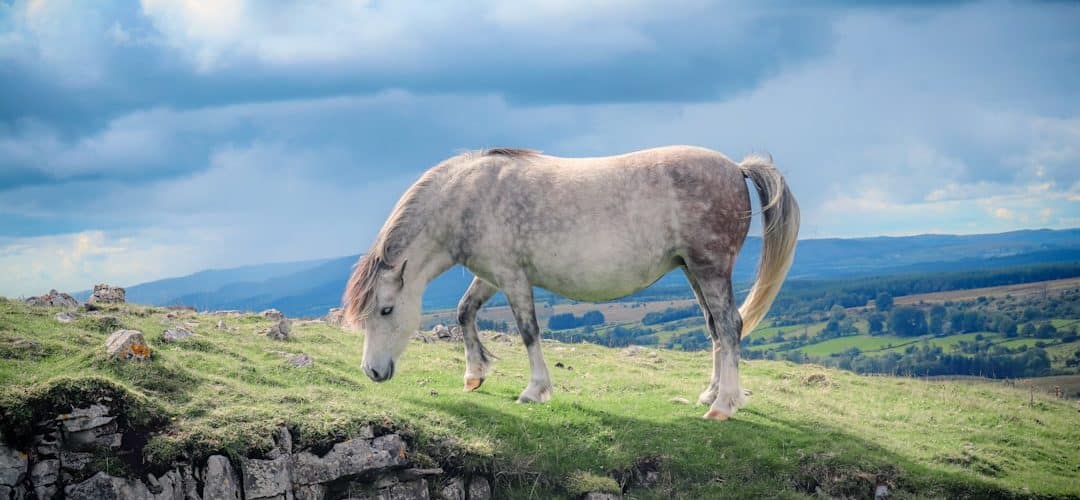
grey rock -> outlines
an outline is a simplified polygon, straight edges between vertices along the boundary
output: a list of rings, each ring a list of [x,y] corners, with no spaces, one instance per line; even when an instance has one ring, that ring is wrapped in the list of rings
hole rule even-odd
[[[605,492],[589,492],[582,498],[585,500],[618,500],[622,498],[621,496],[613,493]]]
[[[294,486],[294,496],[295,500],[324,500],[326,497],[326,486],[322,484],[313,484],[311,485],[298,485]]]
[[[263,311],[258,314],[265,318],[276,320],[286,319],[285,315],[277,309],[272,308]]]
[[[437,338],[441,340],[446,340],[450,338],[450,331],[444,324],[439,324],[434,326],[432,330],[433,335]]]
[[[58,486],[54,482],[53,484],[43,485],[34,485],[34,494],[38,500],[46,500],[53,499],[56,495],[58,491]]]
[[[304,353],[301,353],[296,355],[290,356],[287,363],[291,366],[300,368],[309,367],[313,365],[313,359],[308,355]]]
[[[306,451],[301,452],[293,456],[293,482],[299,484],[312,484],[329,482],[346,476],[357,475],[377,470],[406,465],[405,444],[397,434],[391,434],[370,440],[361,438],[353,439],[335,444],[329,453],[321,457]]]
[[[32,467],[30,475],[31,483],[37,486],[44,486],[56,483],[59,477],[60,463],[59,459],[49,459],[36,462]]]
[[[7,500],[24,500],[25,496],[25,491],[22,486],[12,487],[0,485],[0,499]]]
[[[109,336],[105,344],[106,349],[108,353],[113,359],[120,360],[145,360],[149,359],[151,351],[145,340],[142,332],[135,330],[118,330]]]
[[[0,485],[11,486],[16,486],[24,480],[28,469],[28,456],[22,452],[5,446],[0,443]]]
[[[216,326],[217,330],[227,330],[228,328],[224,320],[218,320]]]
[[[219,455],[209,457],[203,478],[204,482],[203,496],[207,499],[235,500],[241,498],[239,478],[226,457]]]
[[[54,458],[58,456],[60,451],[59,433],[55,432],[47,432],[47,433],[35,435],[34,439],[35,449],[39,458]]]
[[[61,323],[70,323],[77,319],[79,316],[75,313],[67,311],[63,311],[58,313],[54,316],[55,320]]]
[[[90,304],[106,304],[125,303],[126,292],[124,288],[111,286],[106,284],[96,284],[91,295],[87,301]]]
[[[287,319],[281,319],[269,328],[263,331],[263,334],[272,339],[277,340],[288,340],[290,333],[290,321]]]
[[[244,493],[244,498],[251,500],[262,498],[271,498],[288,493],[291,497],[290,461],[288,456],[281,456],[272,460],[245,459],[242,463],[242,469]]]
[[[325,318],[326,323],[332,326],[339,327],[344,327],[344,312],[342,308],[331,308]]]
[[[476,476],[470,479],[468,487],[468,500],[490,500],[492,495],[491,487],[487,479],[481,476]]]
[[[60,454],[60,464],[63,469],[71,471],[81,471],[93,460],[94,456],[92,453],[78,452],[64,450]]]
[[[40,296],[28,298],[25,302],[28,305],[38,307],[51,307],[74,308],[78,306],[78,301],[68,294],[59,292],[54,289],[47,294]]]
[[[426,481],[422,479],[404,482],[397,482],[379,488],[373,492],[353,497],[359,500],[426,500],[430,498]]]
[[[156,500],[145,484],[140,481],[110,476],[103,472],[99,472],[84,482],[65,487],[65,496],[70,500],[90,500],[111,499],[134,500]]]
[[[79,451],[88,451],[98,447],[111,448],[117,448],[121,445],[122,435],[119,430],[117,421],[110,421],[109,423],[88,429],[64,433],[64,446],[69,449]]]
[[[61,422],[63,430],[67,432],[76,432],[103,426],[114,421],[116,416],[110,416],[110,410],[107,406],[100,404],[92,404],[90,407],[75,408],[69,413],[58,416],[57,420]]]
[[[147,482],[149,485],[149,489],[155,500],[185,500],[185,490],[182,475],[178,469],[173,469],[166,472],[160,477],[156,477],[150,473],[147,477]]]
[[[194,335],[191,331],[185,328],[170,328],[165,330],[163,334],[163,342],[170,343],[179,342],[190,338]]]
[[[454,477],[447,481],[439,490],[438,497],[441,500],[466,500],[466,493],[464,480],[458,477]]]

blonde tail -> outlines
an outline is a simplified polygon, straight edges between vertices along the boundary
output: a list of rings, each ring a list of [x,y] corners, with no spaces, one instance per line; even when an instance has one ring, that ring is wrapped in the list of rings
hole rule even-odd
[[[774,166],[770,157],[749,156],[738,165],[745,176],[751,180],[757,189],[761,201],[764,225],[762,250],[757,279],[739,310],[742,320],[742,336],[749,334],[764,318],[778,293],[792,263],[800,224],[800,209],[781,174]]]

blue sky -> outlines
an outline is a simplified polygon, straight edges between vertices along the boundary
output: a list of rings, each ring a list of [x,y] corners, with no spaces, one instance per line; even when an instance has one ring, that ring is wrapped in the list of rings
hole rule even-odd
[[[1064,2],[890,2],[868,7],[845,2],[772,2],[474,1],[448,5],[417,1],[206,2],[170,0],[68,2],[0,1],[0,294],[13,296],[82,289],[103,281],[124,285],[216,267],[345,255],[364,251],[399,194],[425,169],[459,150],[503,145],[529,147],[568,156],[602,155],[673,143],[705,145],[735,157],[764,150],[773,154],[803,206],[803,237],[992,232],[1031,227],[1077,227],[1080,214],[1080,4]]]

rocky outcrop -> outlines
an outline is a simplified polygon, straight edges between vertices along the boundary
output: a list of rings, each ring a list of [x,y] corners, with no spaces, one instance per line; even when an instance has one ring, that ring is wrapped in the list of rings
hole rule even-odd
[[[126,292],[124,288],[116,287],[106,284],[96,284],[91,295],[87,301],[88,304],[113,304],[124,303],[126,300]]]
[[[63,311],[58,313],[54,317],[54,319],[59,322],[64,324],[73,322],[78,318],[78,314],[68,311]]]
[[[114,498],[136,500],[255,500],[423,499],[488,500],[492,495],[490,481],[484,476],[449,476],[440,468],[419,468],[411,460],[407,442],[396,433],[377,435],[372,427],[361,428],[354,437],[335,443],[328,449],[295,449],[291,432],[282,425],[274,435],[275,448],[259,456],[243,457],[233,460],[223,455],[211,455],[201,463],[191,463],[182,458],[171,465],[143,471],[126,467],[123,475],[100,470],[102,457],[109,457],[115,465],[121,456],[141,457],[142,449],[127,449],[146,441],[145,437],[134,437],[133,430],[125,427],[125,417],[117,414],[110,398],[104,397],[97,401],[36,423],[34,427],[36,434],[28,443],[29,449],[21,450],[0,444],[0,499],[95,499]],[[133,439],[120,439],[126,435],[133,435]]]
[[[344,326],[344,312],[342,308],[331,308],[325,318],[325,322],[330,325],[340,328]]]
[[[51,307],[74,308],[79,306],[78,301],[70,295],[66,293],[59,292],[54,289],[47,294],[40,296],[28,298],[25,302],[27,305],[39,307]]]
[[[142,332],[135,330],[118,330],[110,335],[106,341],[105,346],[108,353],[113,359],[125,361],[134,360],[140,361],[149,359],[151,352],[150,348],[146,342]]]

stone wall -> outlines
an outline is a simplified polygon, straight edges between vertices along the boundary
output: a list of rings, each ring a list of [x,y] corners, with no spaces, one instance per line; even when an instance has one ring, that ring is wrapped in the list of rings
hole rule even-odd
[[[234,460],[222,455],[212,455],[202,463],[176,462],[157,474],[149,472],[133,473],[117,464],[141,461],[141,452],[134,443],[145,442],[145,436],[135,436],[133,430],[122,428],[124,419],[113,410],[110,399],[104,398],[89,405],[39,421],[28,444],[13,447],[0,443],[0,500],[49,499],[219,500],[254,500],[415,499],[486,500],[492,497],[491,484],[485,476],[457,477],[448,475],[441,468],[420,468],[411,462],[407,443],[397,434],[376,435],[371,428],[364,429],[359,436],[336,443],[327,451],[294,448],[292,436],[287,427],[276,429],[274,449],[258,457],[244,457]]]

